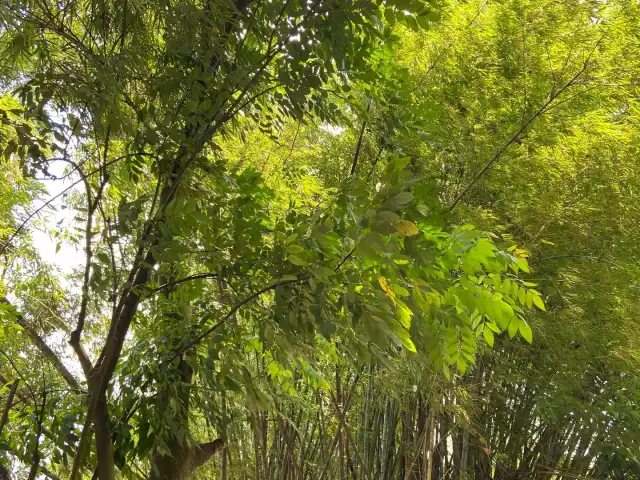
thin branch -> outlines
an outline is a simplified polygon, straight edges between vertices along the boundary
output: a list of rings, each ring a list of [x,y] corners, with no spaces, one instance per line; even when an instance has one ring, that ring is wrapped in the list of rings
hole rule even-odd
[[[45,410],[46,404],[46,399],[47,395],[45,390],[42,395],[42,401],[40,405],[40,414],[37,419],[35,443],[34,450],[32,454],[32,458],[31,465],[27,480],[35,480],[40,466],[41,457],[40,454],[40,444],[42,433],[42,425],[44,421]],[[37,405],[36,407],[36,413],[37,411]]]
[[[448,51],[450,47],[454,44],[457,39],[458,38],[454,38],[447,44],[445,48],[436,58],[431,64],[425,73],[425,75],[429,75],[433,70]],[[478,10],[475,15],[466,25],[462,30],[464,31],[473,25],[478,18],[489,3],[489,0],[486,0],[483,4]]]
[[[33,390],[13,361],[10,357],[4,350],[0,349],[0,353],[6,357],[9,362],[29,391],[34,403],[34,405],[37,405],[36,397],[34,392]]]
[[[341,413],[339,413],[340,408],[337,408],[337,403],[333,392],[331,392],[332,399],[339,415],[339,423],[337,428],[331,445],[330,446],[326,462],[321,473],[318,478],[323,480],[326,474],[328,469],[342,429],[345,425],[345,421],[346,415],[350,407],[352,398],[363,370],[361,369],[356,375],[350,389],[349,393],[346,398],[344,407]]]
[[[365,118],[362,123],[356,147],[350,173],[352,177],[356,172],[357,167],[360,153],[366,128],[367,122]],[[370,111],[372,100],[370,96],[367,100],[366,114]]]
[[[87,207],[88,211],[85,232],[85,266],[83,280],[81,304],[76,327],[71,333],[70,344],[78,356],[80,362],[86,378],[88,378],[92,365],[90,357],[80,342],[80,338],[84,328],[87,312],[89,293],[89,287],[91,267],[91,261],[93,256],[92,243],[92,239],[93,217],[100,204],[101,199],[104,188],[107,182],[107,176],[104,169],[102,169],[103,177],[95,197],[92,202],[90,184],[86,182]],[[106,133],[102,165],[106,165],[107,161],[110,139],[110,128],[108,127]]]
[[[74,182],[68,187],[64,189],[59,193],[51,198],[38,208],[28,215],[26,219],[21,224],[9,237],[1,248],[0,251],[0,255],[5,253],[7,247],[8,248],[12,241],[24,228],[31,220],[34,217],[56,200],[82,182],[87,178],[101,172],[105,168],[123,159],[137,155],[156,156],[145,152],[138,152],[136,153],[126,154],[115,158],[104,165],[90,172],[80,179]]]
[[[241,110],[261,96],[271,91],[276,89],[283,84],[279,83],[268,87],[261,91],[255,94],[245,101],[240,105],[231,113],[228,115],[231,117],[238,113]]]
[[[301,122],[299,121],[298,120],[297,128],[288,154],[282,165],[282,169],[285,170],[292,155],[294,150],[295,146],[300,130],[301,126]]]
[[[219,274],[213,273],[199,273],[201,274],[196,274],[186,277],[169,282],[162,285],[149,291],[143,298],[147,298],[150,296],[179,284],[187,282],[194,280],[203,279],[210,279],[217,278]]]
[[[39,467],[41,472],[51,480],[60,480],[60,477],[59,477],[44,466],[40,465],[42,466]]]
[[[456,197],[448,207],[449,211],[453,210],[464,196],[473,188],[478,181],[492,166],[512,144],[517,142],[521,136],[536,119],[545,112],[555,99],[559,97],[562,93],[572,86],[587,69],[590,63],[590,59],[604,37],[604,33],[598,41],[587,57],[581,69],[559,89],[553,89],[549,96],[548,100],[524,123],[521,126],[495,153],[491,159],[481,168],[467,185]]]
[[[99,197],[97,195],[93,205],[91,199],[90,190],[87,190],[88,207],[88,211],[85,232],[85,265],[83,279],[81,304],[76,327],[71,333],[69,344],[72,346],[78,357],[84,373],[87,379],[92,366],[92,362],[88,354],[80,342],[81,335],[84,328],[87,312],[89,293],[89,287],[91,267],[91,261],[93,256],[92,245],[92,238],[93,216],[99,201]],[[98,195],[102,189],[101,187]]]
[[[383,145],[380,146],[377,154],[366,177],[367,181],[369,180],[376,167],[378,162],[385,147],[384,143]]]
[[[338,264],[334,269],[334,272],[337,272],[353,255],[356,249],[355,245],[351,250]]]
[[[181,355],[186,351],[198,344],[205,338],[216,330],[221,326],[239,310],[243,307],[259,297],[263,294],[280,286],[290,285],[306,281],[310,278],[309,277],[305,277],[294,280],[281,281],[271,284],[253,293],[240,302],[233,306],[229,312],[223,316],[221,320],[208,329],[203,332],[180,348],[170,359],[171,360]]]
[[[355,151],[354,157],[350,171],[350,175],[354,175],[356,171],[359,157],[367,123],[365,119],[362,123]]]

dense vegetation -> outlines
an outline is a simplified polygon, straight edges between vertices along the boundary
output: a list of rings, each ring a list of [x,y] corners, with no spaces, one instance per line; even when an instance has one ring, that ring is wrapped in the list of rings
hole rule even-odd
[[[164,479],[347,480],[640,478],[640,104],[640,5],[635,1],[567,0],[1,0],[0,15],[0,479]]]

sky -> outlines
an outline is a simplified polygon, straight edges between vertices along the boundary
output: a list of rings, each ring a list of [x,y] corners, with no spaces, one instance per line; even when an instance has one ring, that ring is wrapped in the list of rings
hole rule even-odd
[[[57,268],[62,275],[58,276],[62,287],[67,290],[68,297],[80,293],[79,288],[65,278],[76,270],[84,265],[84,252],[68,241],[62,242],[59,250],[57,251],[57,242],[50,232],[62,228],[66,228],[73,223],[74,210],[70,209],[62,209],[63,196],[52,202],[51,207],[45,208],[33,225],[28,226],[34,245],[43,261]],[[83,379],[83,372],[73,350],[68,343],[68,334],[61,330],[57,330],[46,338],[48,345],[56,351],[67,368],[79,379]],[[43,196],[40,202],[34,202],[34,208],[38,208],[47,201],[71,186],[77,177],[72,176],[63,180],[47,180],[41,182],[47,190],[47,194]],[[50,163],[49,172],[57,178],[63,177],[66,164],[60,161]],[[73,187],[69,192],[79,191],[77,187]],[[62,220],[61,225],[57,225]]]
[[[62,220],[62,225],[67,226],[73,222],[73,209],[62,209],[63,196],[51,203],[51,208],[46,208],[36,223],[31,229],[32,238],[35,246],[43,260],[58,267],[63,274],[70,274],[77,267],[82,264],[82,252],[69,242],[62,242],[60,249],[56,252],[57,243],[50,232],[60,229],[56,224]],[[77,179],[74,175],[64,180],[59,179],[42,181],[48,193],[44,196],[40,205],[59,194],[65,189],[70,187]],[[60,178],[64,175],[65,163],[61,161],[57,161],[50,164],[49,172],[56,177]],[[68,192],[78,191],[76,186]]]

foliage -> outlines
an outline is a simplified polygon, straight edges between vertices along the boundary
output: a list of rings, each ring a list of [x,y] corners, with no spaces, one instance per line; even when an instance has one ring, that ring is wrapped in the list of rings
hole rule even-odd
[[[626,53],[637,43],[638,7],[631,2],[488,2],[229,0],[158,2],[65,1],[31,0],[0,5],[2,64],[0,222],[2,268],[0,378],[6,414],[0,424],[2,463],[20,478],[151,478],[360,479],[574,477],[623,478],[638,472],[637,351],[638,269],[637,60]],[[69,265],[42,258],[37,228],[48,230]]]

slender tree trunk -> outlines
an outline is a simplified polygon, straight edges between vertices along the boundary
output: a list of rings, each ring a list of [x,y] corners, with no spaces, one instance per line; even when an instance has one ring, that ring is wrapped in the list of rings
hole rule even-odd
[[[15,380],[12,384],[10,388],[8,396],[0,420],[0,437],[4,428],[8,422],[8,418],[10,410],[13,404],[13,400],[19,385],[19,380]],[[0,463],[0,480],[10,480],[10,476],[8,470]]]
[[[227,439],[226,429],[227,413],[226,396],[223,390],[221,394],[221,405],[223,426],[222,431],[222,438]],[[223,449],[221,456],[221,480],[227,480],[227,450]]]
[[[462,433],[462,439],[460,459],[459,472],[459,476],[461,480],[464,478],[467,470],[467,465],[469,446],[469,432],[465,429]]]
[[[35,441],[34,450],[32,454],[32,460],[27,480],[35,480],[37,475],[40,464],[41,457],[40,456],[40,444],[42,432],[42,425],[44,421],[45,412],[46,404],[46,393],[43,393],[42,397],[42,401],[39,408],[40,412],[38,418],[36,428],[36,437]],[[35,404],[34,407],[38,407]]]
[[[8,416],[13,403],[13,400],[19,385],[19,380],[15,380],[12,384],[2,413],[2,417],[0,419],[0,436],[4,428],[8,421]]]

